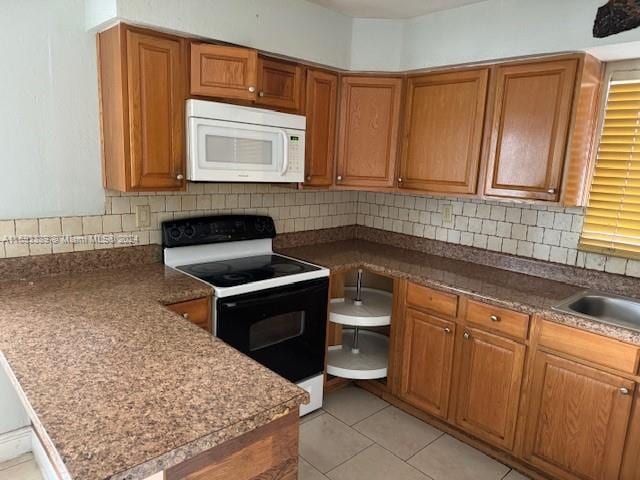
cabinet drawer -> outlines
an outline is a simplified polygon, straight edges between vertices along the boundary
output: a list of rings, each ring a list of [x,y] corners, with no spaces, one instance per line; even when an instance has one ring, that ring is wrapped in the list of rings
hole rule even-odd
[[[617,341],[603,336],[547,321],[543,321],[540,331],[539,344],[545,347],[623,372],[634,374],[638,372],[639,353],[640,348]]]
[[[429,311],[451,317],[457,316],[458,302],[458,295],[447,293],[439,291],[420,285],[409,283],[408,285],[406,299],[408,304]]]
[[[186,319],[195,324],[208,331],[210,331],[210,323],[211,313],[210,298],[208,297],[173,304],[166,306],[171,310],[181,315]]]
[[[483,327],[487,329],[505,334],[519,339],[523,339],[527,338],[529,323],[529,315],[471,300],[467,301],[466,321]]]

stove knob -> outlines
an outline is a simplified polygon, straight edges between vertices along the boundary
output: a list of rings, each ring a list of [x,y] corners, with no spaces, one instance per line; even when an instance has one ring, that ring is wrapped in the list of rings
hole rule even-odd
[[[177,227],[173,227],[169,232],[170,237],[175,240],[179,239],[181,236],[181,232],[179,228]]]
[[[261,219],[259,219],[255,221],[255,227],[256,231],[260,233],[264,232],[265,228],[265,221]]]
[[[196,232],[194,227],[189,225],[190,226],[185,227],[184,232],[183,232],[186,237],[191,238],[195,235]]]

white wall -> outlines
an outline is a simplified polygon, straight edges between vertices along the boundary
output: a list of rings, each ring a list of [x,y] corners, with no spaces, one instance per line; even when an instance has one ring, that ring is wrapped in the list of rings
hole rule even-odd
[[[592,38],[592,28],[597,8],[603,4],[603,0],[489,0],[483,2],[434,13],[406,20],[396,20],[394,25],[376,20],[359,19],[354,22],[352,46],[352,68],[364,70],[375,68],[403,70],[424,68],[560,51],[589,50],[605,59],[640,57],[640,44],[626,45],[623,49],[606,47],[640,40],[640,29],[600,39]],[[382,59],[375,53],[379,50],[383,53],[390,51],[402,51],[402,57],[399,62],[394,58]],[[388,35],[390,30],[402,32],[402,37]],[[394,43],[380,47],[381,41]]]
[[[104,5],[116,3],[117,17],[122,20],[159,27],[202,37],[258,48],[262,50],[341,68],[349,68],[351,51],[351,18],[304,0],[87,0],[91,14],[87,19],[89,28],[108,20],[110,9]]]
[[[351,55],[351,70],[398,71],[402,70],[404,25],[403,21],[383,19],[353,19],[352,30]]]
[[[0,434],[26,426],[30,423],[29,419],[14,389],[1,365],[0,368]]]
[[[104,197],[101,187],[95,42],[95,36],[84,30],[84,9],[82,0],[15,0],[2,2],[0,52],[2,75],[0,94],[0,144],[2,148],[0,156],[0,219],[59,215],[100,213],[103,209]]]

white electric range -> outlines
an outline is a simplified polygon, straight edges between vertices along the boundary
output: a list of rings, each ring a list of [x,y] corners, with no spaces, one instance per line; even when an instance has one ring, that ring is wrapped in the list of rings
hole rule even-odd
[[[162,226],[165,264],[211,285],[214,291],[212,333],[233,347],[308,391],[312,402],[301,407],[299,414],[303,415],[322,407],[329,269],[272,252],[272,241],[276,233],[274,222],[270,217],[249,215],[222,215],[216,216],[190,218],[164,222]]]

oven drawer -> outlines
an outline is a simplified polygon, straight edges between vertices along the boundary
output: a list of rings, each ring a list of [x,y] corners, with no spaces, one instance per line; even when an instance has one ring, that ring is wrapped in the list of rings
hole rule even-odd
[[[172,304],[166,307],[179,314],[194,324],[210,332],[211,332],[211,303],[210,296],[198,299]]]

